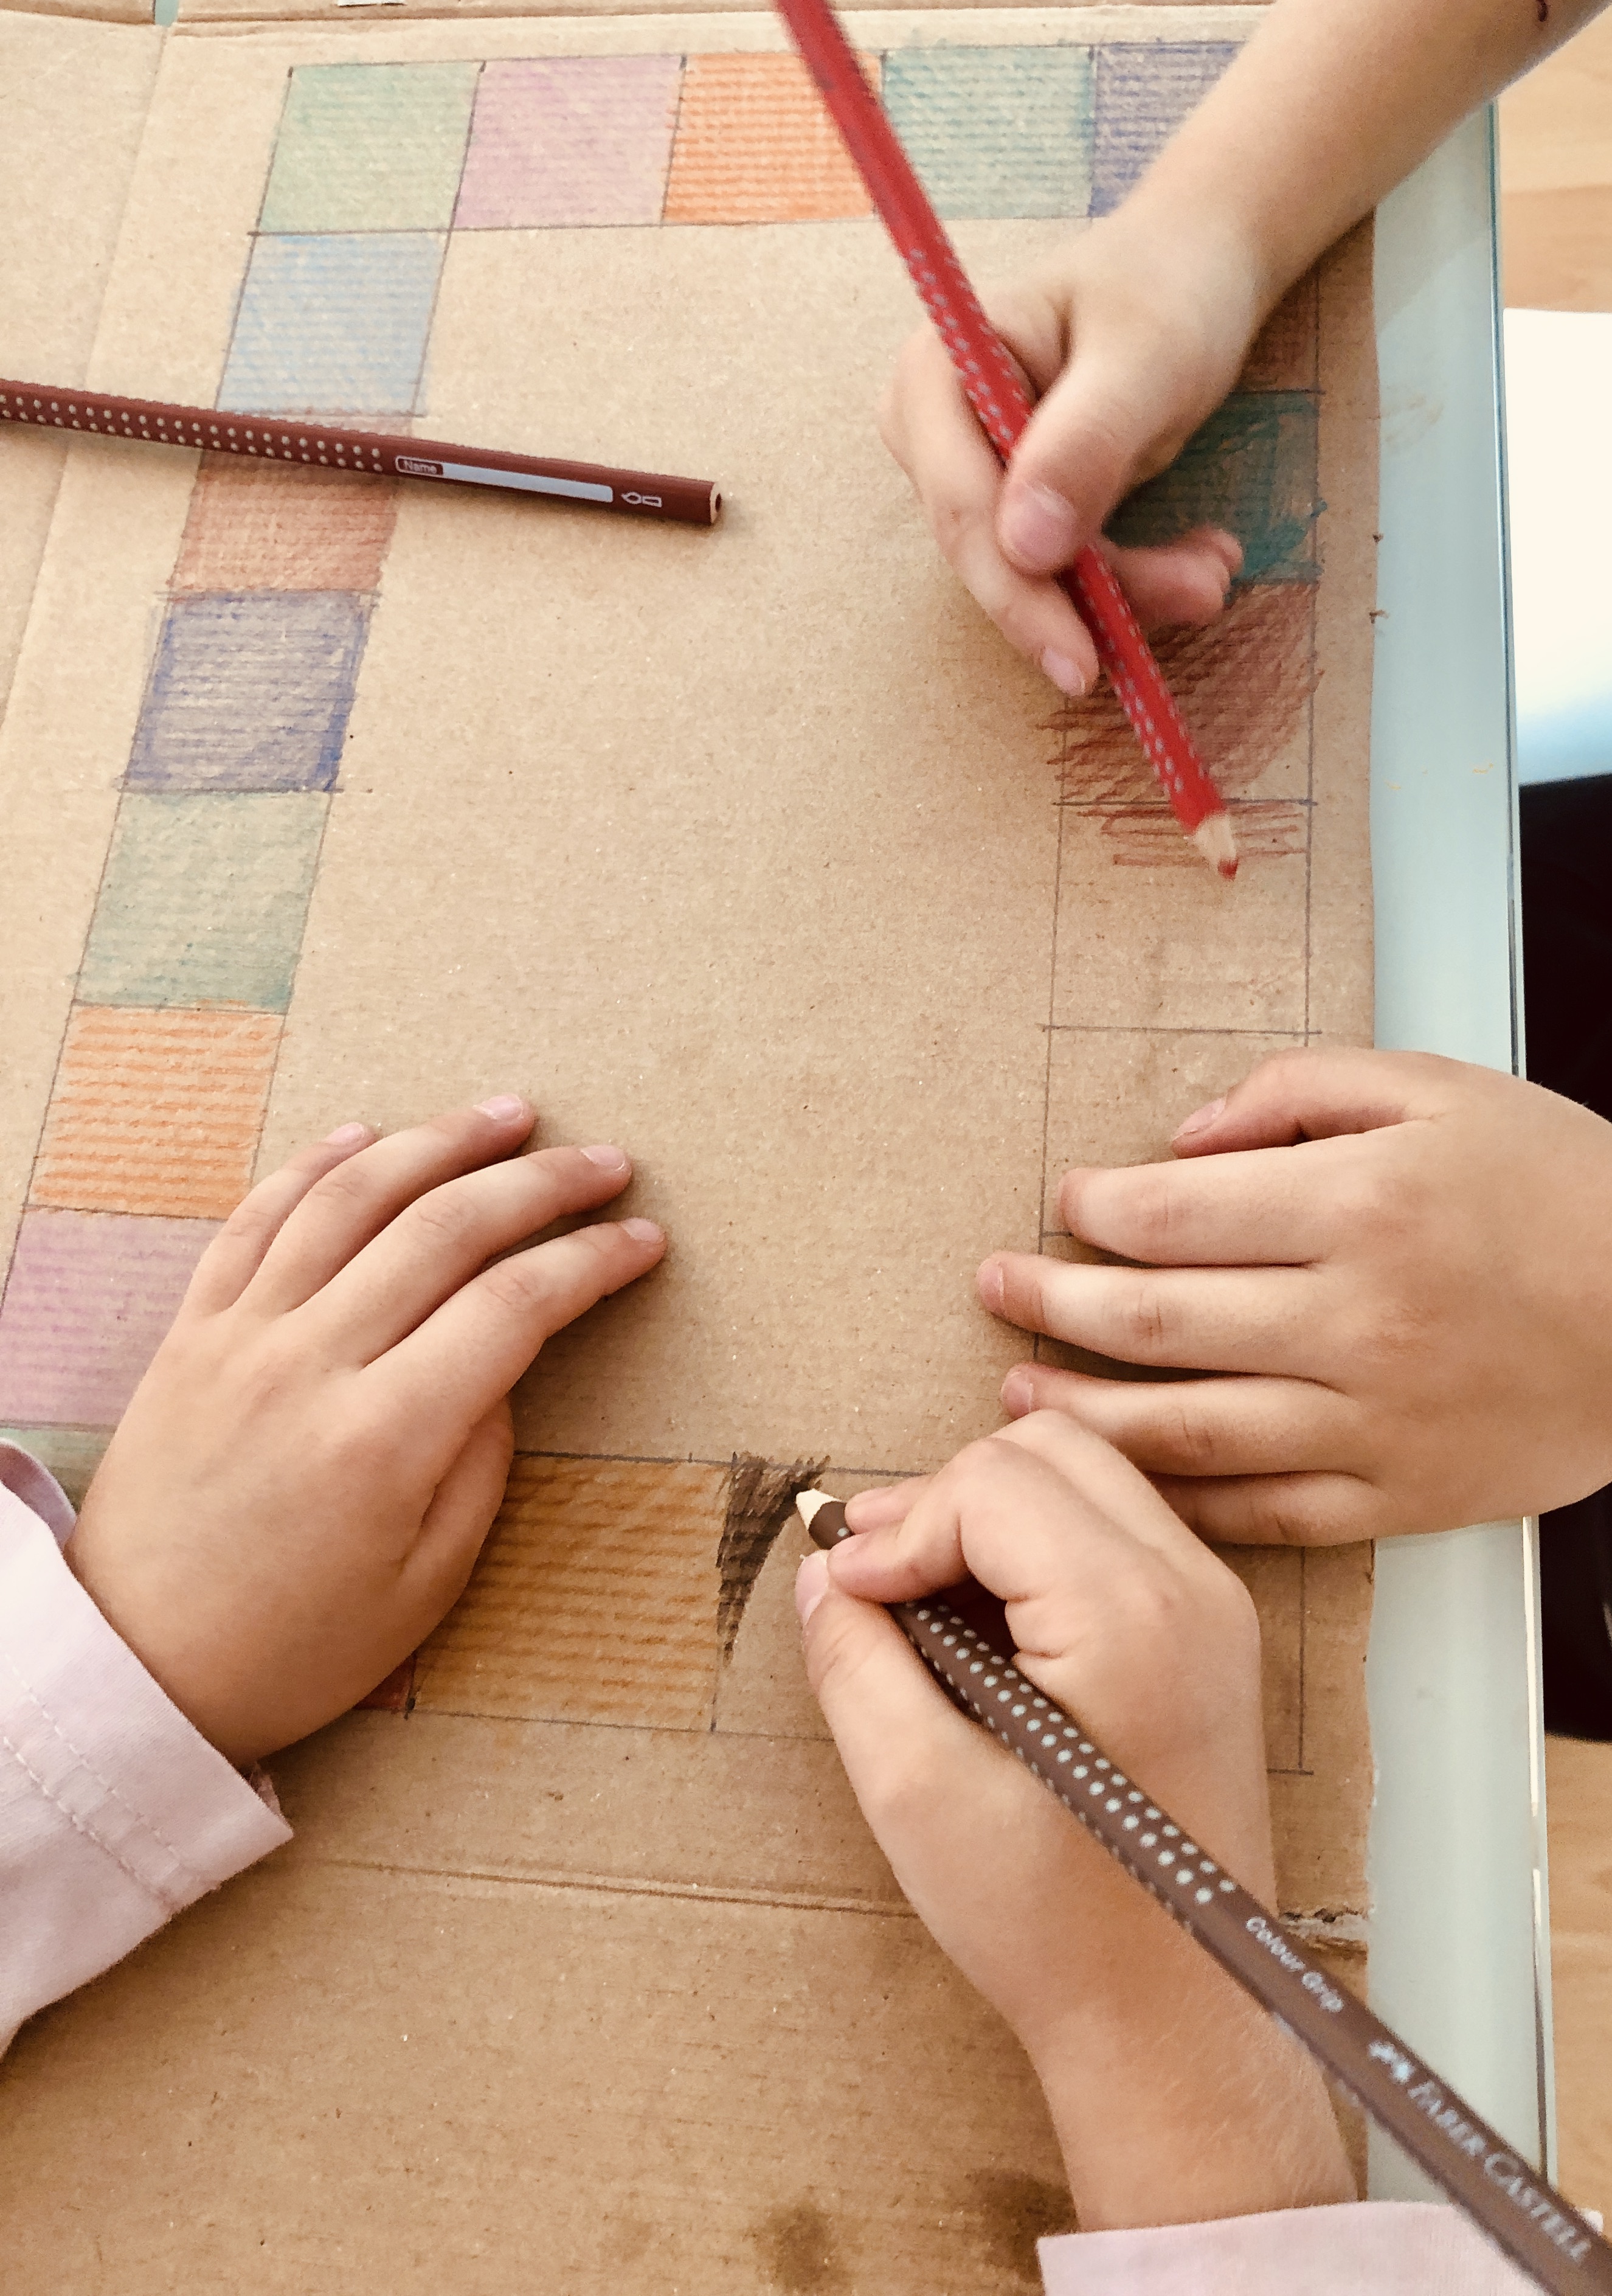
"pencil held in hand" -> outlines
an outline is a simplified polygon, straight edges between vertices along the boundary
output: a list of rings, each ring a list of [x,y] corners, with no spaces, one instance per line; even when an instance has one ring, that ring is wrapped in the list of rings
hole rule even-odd
[[[828,0],[778,0],[779,10],[907,267],[986,432],[1005,464],[1030,417],[1033,404],[1007,348],[991,327],[955,253],[880,103],[866,84]],[[1145,637],[1106,560],[1088,545],[1061,581],[1092,634],[1098,656],[1185,832],[1223,878],[1237,873],[1236,846],[1224,801],[1201,761]]]
[[[946,1590],[888,1605],[891,1615],[951,1701],[1018,1758],[1109,1854],[1380,2124],[1493,2242],[1552,2296],[1612,2296],[1612,2251],[1578,2212],[1403,2040],[1317,1963],[1306,1942],[1207,1854],[1145,1789],[1117,1766],[1082,1722],[1019,1669],[1006,1625],[970,1625]],[[797,1496],[797,1512],[814,1546],[829,1551],[852,1537],[843,1504],[814,1488]]]

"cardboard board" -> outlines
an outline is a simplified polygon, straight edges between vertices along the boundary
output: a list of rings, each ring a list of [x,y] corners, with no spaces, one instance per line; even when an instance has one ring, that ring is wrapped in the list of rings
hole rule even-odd
[[[8,2289],[489,2290],[995,2289],[1033,2280],[1029,2240],[1066,2219],[1052,2141],[1017,2049],[930,1948],[862,1825],[799,1673],[788,1595],[795,1542],[734,1534],[731,1462],[829,1457],[831,1488],[929,1467],[996,1422],[999,1379],[1022,1349],[974,1304],[971,1270],[990,1248],[1048,1242],[1062,1165],[1156,1153],[1178,1118],[1275,1045],[1366,1039],[1371,1018],[1366,775],[1375,438],[1368,238],[1357,234],[1283,308],[1223,415],[1125,515],[1138,535],[1218,514],[1245,535],[1251,578],[1220,631],[1164,641],[1164,660],[1232,794],[1247,861],[1228,891],[1182,846],[1109,701],[1068,708],[985,627],[937,558],[869,412],[914,311],[908,287],[769,17],[735,14],[179,29],[167,42],[89,371],[94,386],[284,414],[308,412],[719,479],[729,506],[713,534],[86,440],[70,447],[0,746],[12,850],[53,886],[48,917],[0,921],[8,1130],[0,1143],[0,1420],[82,1481],[215,1225],[254,1170],[354,1114],[389,1126],[491,1088],[529,1089],[549,1139],[621,1138],[674,1244],[664,1270],[555,1341],[521,1387],[511,1495],[462,1603],[373,1704],[274,1764],[297,1843],[24,2034],[0,2072]],[[865,12],[852,27],[978,275],[1012,267],[1114,203],[1250,25],[1252,11],[1034,12]],[[1354,1551],[1236,1556],[1262,1606],[1282,1906],[1358,1972],[1370,1766],[1362,1690],[1370,1559]]]

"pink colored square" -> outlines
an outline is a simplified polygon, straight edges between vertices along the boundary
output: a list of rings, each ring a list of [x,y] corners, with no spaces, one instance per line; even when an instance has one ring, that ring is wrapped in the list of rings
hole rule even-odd
[[[0,1311],[0,1422],[110,1427],[117,1423],[184,1298],[196,1261],[220,1226],[217,1221],[32,1210],[23,1218]]]
[[[488,62],[480,79],[454,223],[461,229],[655,224],[660,220],[683,65],[678,56],[652,55]]]

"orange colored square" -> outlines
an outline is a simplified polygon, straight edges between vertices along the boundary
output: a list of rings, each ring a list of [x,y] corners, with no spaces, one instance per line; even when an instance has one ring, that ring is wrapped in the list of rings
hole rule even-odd
[[[36,1205],[183,1218],[223,1218],[249,1190],[281,1031],[280,1016],[257,1013],[80,1007],[70,1023],[29,1195]]]
[[[691,56],[685,67],[665,207],[667,223],[745,224],[861,217],[871,212],[870,198],[804,65],[792,54],[737,53]],[[878,87],[879,59],[866,54],[858,59],[871,86]]]
[[[712,1465],[520,1456],[514,1459],[505,1499],[463,1595],[417,1656],[413,1710],[696,1729],[709,1728],[717,1669],[718,1553],[725,1516],[730,1472]]]
[[[368,592],[375,588],[396,517],[396,483],[332,470],[243,463],[226,456],[204,456],[194,485],[172,586],[177,591],[333,590]]]

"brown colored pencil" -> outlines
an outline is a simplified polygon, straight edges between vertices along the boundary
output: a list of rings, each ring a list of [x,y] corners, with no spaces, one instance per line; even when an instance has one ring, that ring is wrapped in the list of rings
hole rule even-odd
[[[618,514],[709,527],[722,506],[719,488],[711,481],[463,446],[292,418],[235,413],[0,379],[0,421],[233,454],[274,464],[315,467],[501,488],[603,509]]]
[[[1570,2203],[1346,1988],[1318,1968],[1303,1939],[1220,1867],[1108,1757],[1079,1722],[1021,1674],[1008,1655],[941,1599],[889,1605],[892,1615],[953,1701],[998,1738],[1223,1969],[1289,2030],[1494,2243],[1552,2296],[1607,2296],[1612,2290],[1612,2251]],[[797,1506],[814,1545],[830,1549],[850,1536],[842,1504],[815,1490],[798,1496]]]

